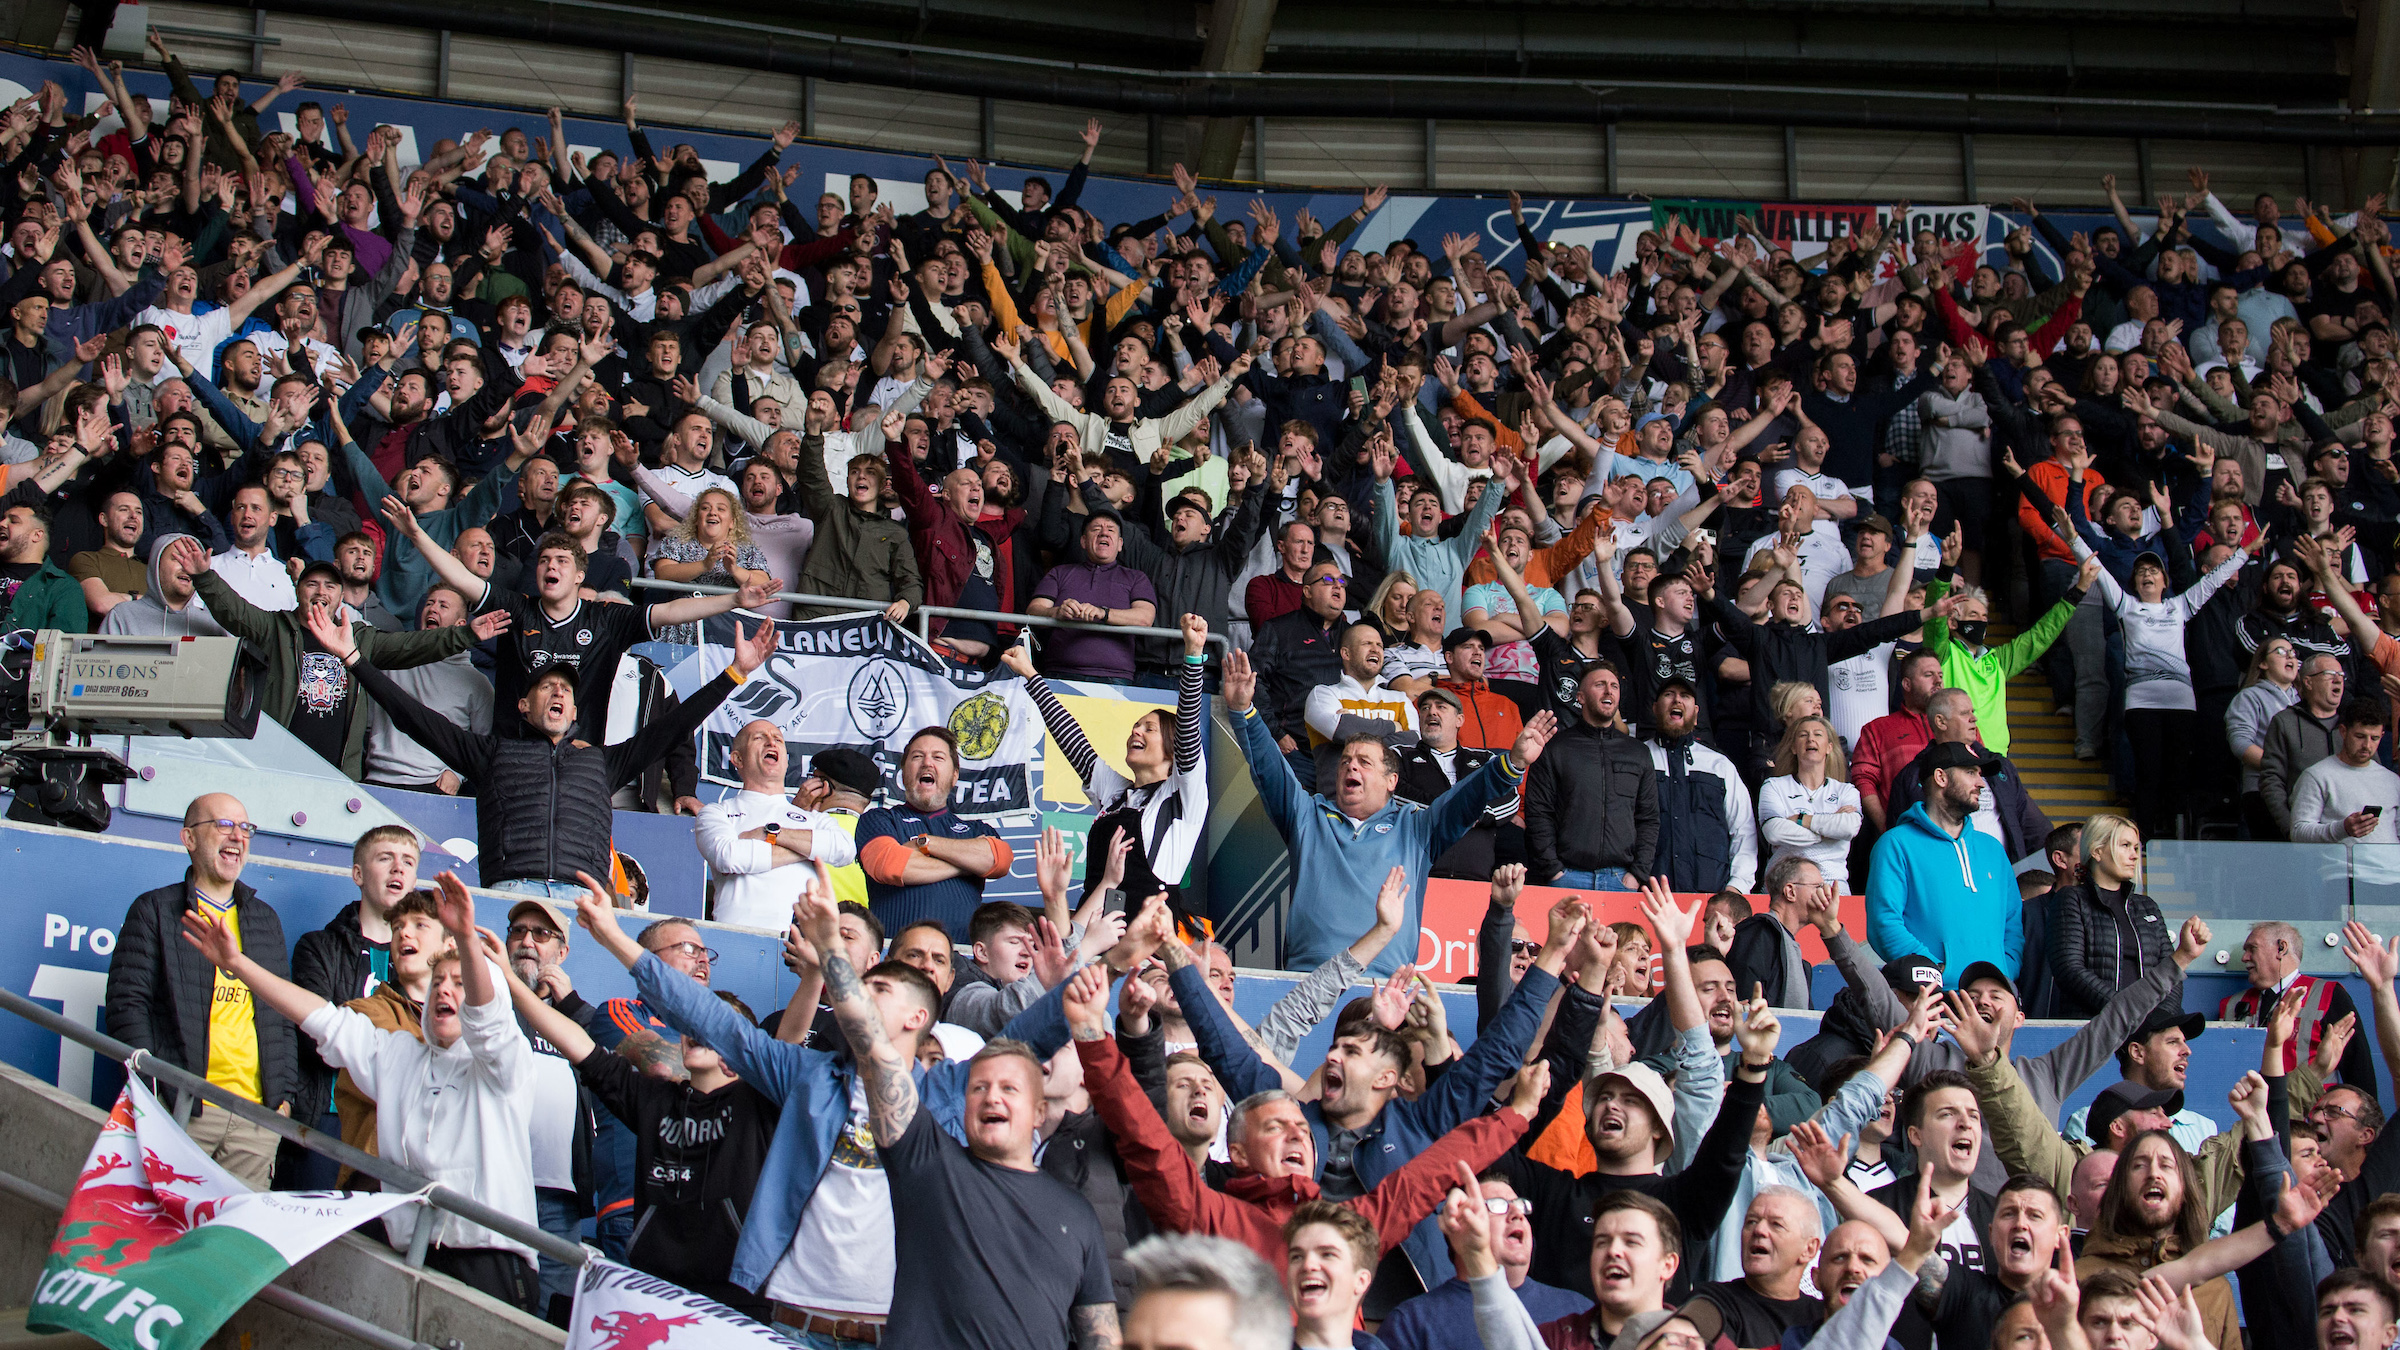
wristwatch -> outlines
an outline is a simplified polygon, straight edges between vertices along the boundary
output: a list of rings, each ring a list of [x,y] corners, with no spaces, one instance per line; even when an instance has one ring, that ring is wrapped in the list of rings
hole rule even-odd
[[[926,834],[921,834],[914,841],[913,846],[917,852],[930,857],[930,836]]]
[[[764,832],[771,840],[780,833],[780,823],[770,822],[762,827]]]

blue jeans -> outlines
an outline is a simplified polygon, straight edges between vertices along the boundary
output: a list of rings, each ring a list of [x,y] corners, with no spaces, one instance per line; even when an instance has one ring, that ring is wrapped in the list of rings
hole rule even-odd
[[[635,1224],[631,1205],[596,1221],[597,1244],[605,1258],[621,1263],[625,1262]]]
[[[485,889],[536,896],[563,901],[571,906],[586,893],[586,888],[578,882],[519,878],[486,883]]]
[[[1606,892],[1628,892],[1640,890],[1640,886],[1629,871],[1620,867],[1582,870],[1570,869],[1564,871],[1555,879],[1545,884],[1551,888],[1582,889]]]
[[[536,1192],[538,1225],[544,1232],[571,1244],[581,1243],[580,1222],[577,1216],[577,1197],[571,1192],[539,1187]],[[544,1255],[538,1255],[539,1314],[546,1316],[554,1295],[564,1295],[571,1300],[574,1288],[575,1269]]]

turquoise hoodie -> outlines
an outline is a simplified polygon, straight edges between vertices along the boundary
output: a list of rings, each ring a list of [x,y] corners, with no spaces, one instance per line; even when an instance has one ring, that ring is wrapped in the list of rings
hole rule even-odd
[[[1989,960],[2013,980],[2019,969],[2023,939],[2022,907],[2012,866],[2000,841],[1964,822],[1957,837],[1937,826],[1921,802],[1912,806],[1873,848],[1866,890],[1867,936],[1884,960],[1919,954],[1943,965],[1946,985],[1954,989],[1966,966]]]

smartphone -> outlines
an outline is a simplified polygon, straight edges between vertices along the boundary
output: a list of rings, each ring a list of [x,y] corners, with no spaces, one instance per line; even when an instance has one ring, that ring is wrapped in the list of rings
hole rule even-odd
[[[1122,889],[1111,888],[1104,893],[1104,914],[1122,914],[1126,912],[1128,897]]]
[[[2370,805],[2362,808],[2363,813],[2373,818],[2379,819],[2384,809],[2381,805]]]
[[[1363,394],[1367,393],[1367,383],[1363,376],[1353,376],[1349,381],[1349,388],[1354,393]]]

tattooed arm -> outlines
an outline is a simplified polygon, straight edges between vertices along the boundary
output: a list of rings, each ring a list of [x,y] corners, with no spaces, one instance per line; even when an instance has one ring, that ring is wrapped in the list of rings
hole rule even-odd
[[[614,1052],[627,1060],[646,1077],[685,1082],[690,1077],[684,1064],[680,1045],[668,1042],[652,1030],[641,1028],[628,1032]]]
[[[871,1125],[878,1145],[888,1148],[896,1145],[917,1113],[919,1101],[914,1078],[914,1057],[892,1044],[882,1018],[858,971],[846,957],[838,927],[838,910],[825,894],[804,891],[798,907],[799,922],[821,955],[826,996],[862,1070],[868,1098]],[[1112,1304],[1109,1345],[1115,1345]]]
[[[1113,1302],[1072,1306],[1071,1321],[1075,1350],[1117,1350],[1120,1344],[1118,1311]]]

